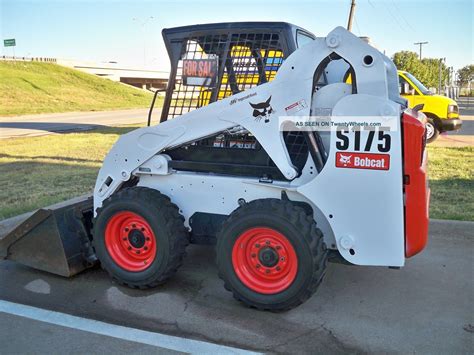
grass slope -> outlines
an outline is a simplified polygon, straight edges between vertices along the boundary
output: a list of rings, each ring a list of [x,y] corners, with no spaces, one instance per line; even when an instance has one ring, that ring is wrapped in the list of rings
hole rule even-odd
[[[49,63],[0,61],[0,116],[42,113],[81,111],[89,111],[148,107],[152,98],[151,94],[125,85],[72,69]]]
[[[93,131],[25,138],[13,138],[0,141],[0,213],[0,220],[44,206],[92,191],[98,171],[107,152],[120,135],[138,127],[136,126],[97,129]],[[463,148],[445,148],[429,146],[429,173],[431,190],[432,192],[430,218],[466,220],[474,221],[474,151],[473,147]]]

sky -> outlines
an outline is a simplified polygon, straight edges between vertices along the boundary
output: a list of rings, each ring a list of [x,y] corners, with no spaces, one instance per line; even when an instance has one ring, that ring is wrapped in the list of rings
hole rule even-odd
[[[324,36],[336,26],[346,26],[351,0],[229,0],[203,0],[199,1],[183,0],[139,0],[135,1],[103,0],[0,0],[0,37],[4,39],[15,38],[17,43],[14,51],[17,56],[38,56],[101,62],[114,61],[123,65],[160,70],[169,70],[169,62],[161,34],[163,28],[202,23],[242,21],[284,21],[296,24],[320,36]],[[355,19],[352,31],[357,35],[370,37],[373,44],[380,50],[391,56],[397,51],[404,50],[419,51],[414,42],[430,42],[423,46],[423,57],[446,58],[447,66],[453,66],[455,70],[474,62],[473,44],[474,28],[473,22],[474,0],[356,0]],[[2,55],[13,55],[13,48],[2,46]]]

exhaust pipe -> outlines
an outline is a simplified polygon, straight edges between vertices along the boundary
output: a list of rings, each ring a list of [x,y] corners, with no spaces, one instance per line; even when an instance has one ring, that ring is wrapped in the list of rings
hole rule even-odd
[[[97,260],[91,245],[91,229],[93,213],[93,198],[89,195],[76,198],[29,213],[0,222],[0,259],[12,260],[30,267],[66,277],[72,276],[96,264]]]

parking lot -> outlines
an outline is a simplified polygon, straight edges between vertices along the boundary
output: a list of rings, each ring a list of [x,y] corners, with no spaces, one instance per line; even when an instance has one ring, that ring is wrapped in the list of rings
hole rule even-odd
[[[175,342],[184,342],[180,349],[190,349],[186,341],[192,339],[230,347],[212,349],[216,353],[238,351],[234,348],[273,353],[296,353],[323,352],[344,353],[375,352],[468,353],[473,351],[474,315],[472,305],[473,286],[472,279],[474,236],[474,222],[431,221],[429,246],[421,255],[409,260],[404,268],[398,270],[330,264],[325,280],[316,294],[307,302],[294,310],[284,313],[261,312],[243,307],[224,288],[216,272],[213,247],[190,246],[183,266],[172,280],[165,285],[149,291],[132,290],[114,284],[103,271],[97,268],[68,279],[41,272],[7,261],[0,262],[0,300],[61,312],[53,318],[67,323],[65,327],[0,312],[0,339],[4,352],[79,352],[83,353],[120,352],[171,352],[165,341],[161,347],[139,334],[132,341],[114,338],[114,332],[107,335],[93,333],[94,329],[83,331],[67,319],[67,315],[105,322],[99,329],[107,329],[111,325],[123,325],[122,334],[134,334],[140,329],[159,338],[158,333],[180,337]],[[17,336],[19,332],[28,336],[29,342]],[[192,352],[200,352],[197,347]]]

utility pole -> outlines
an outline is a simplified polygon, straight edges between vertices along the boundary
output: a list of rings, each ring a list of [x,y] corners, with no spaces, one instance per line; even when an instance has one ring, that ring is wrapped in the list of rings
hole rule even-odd
[[[143,32],[143,65],[145,68],[146,64],[146,41],[147,35],[146,30],[146,26],[149,21],[154,19],[154,17],[152,16],[150,16],[144,20],[142,20],[138,18],[132,18],[132,20],[137,22],[141,25]]]
[[[439,79],[438,94],[441,95],[442,83],[442,65],[443,61],[446,61],[446,58],[440,58],[439,63]]]
[[[419,58],[421,61],[422,57],[422,46],[429,43],[430,42],[417,42],[413,44],[415,45],[419,45]]]
[[[350,10],[347,27],[347,30],[350,31],[352,30],[352,23],[355,11],[355,7],[356,5],[355,0],[351,0],[351,5]]]
[[[454,80],[454,69],[452,66],[448,68],[448,87],[449,93],[448,97],[455,99],[457,98],[456,90]]]

